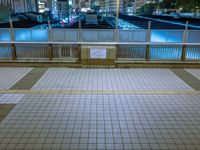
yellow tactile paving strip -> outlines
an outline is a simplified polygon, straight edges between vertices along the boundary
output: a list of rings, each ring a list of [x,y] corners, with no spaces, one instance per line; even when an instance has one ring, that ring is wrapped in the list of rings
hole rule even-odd
[[[83,95],[87,94],[94,95],[99,94],[104,95],[108,94],[111,95],[115,94],[124,95],[136,95],[140,94],[145,95],[153,94],[158,95],[166,94],[177,95],[189,95],[187,94],[194,95],[200,95],[200,91],[189,90],[177,91],[158,91],[158,90],[136,91],[128,90],[130,91],[116,90],[0,90],[0,94],[76,94]]]

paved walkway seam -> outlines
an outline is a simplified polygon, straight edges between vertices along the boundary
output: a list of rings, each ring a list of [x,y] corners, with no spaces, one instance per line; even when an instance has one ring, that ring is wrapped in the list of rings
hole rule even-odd
[[[28,90],[32,88],[35,84],[48,69],[49,68],[35,68],[33,69],[19,81],[14,85],[9,89],[11,90]]]
[[[200,91],[200,80],[194,76],[190,73],[183,69],[171,69],[171,71],[181,79],[192,88],[197,91]]]

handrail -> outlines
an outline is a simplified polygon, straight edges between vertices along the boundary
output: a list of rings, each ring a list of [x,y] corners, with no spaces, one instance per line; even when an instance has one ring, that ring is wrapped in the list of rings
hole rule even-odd
[[[200,35],[200,31],[198,32],[191,30],[157,30],[159,31],[171,31],[170,34],[165,37],[165,35],[158,35],[158,37],[155,37],[159,40],[153,41],[147,40],[148,36],[147,33],[150,32],[151,37],[155,36],[156,35],[157,36],[158,32],[154,35],[153,31],[157,31],[155,30],[149,30],[151,31],[145,30],[118,30],[118,32],[114,32],[116,31],[112,29],[105,30],[95,29],[72,29],[74,30],[66,29],[67,30],[61,29],[53,29],[49,31],[49,30],[43,34],[44,38],[42,42],[40,39],[36,39],[38,38],[38,33],[36,37],[37,38],[33,38],[32,33],[35,29],[30,29],[26,28],[26,30],[30,30],[30,34],[27,34],[28,39],[26,38],[20,39],[20,38],[16,40],[16,36],[17,38],[19,36],[14,32],[11,35],[11,31],[17,31],[24,30],[25,28],[23,29],[10,29],[8,28],[6,32],[8,40],[1,40],[0,43],[13,43],[11,44],[19,43],[23,43],[54,44],[97,44],[116,45],[125,44],[136,45],[134,44],[145,45],[147,44],[152,45],[185,45],[200,45],[199,43],[200,39],[199,40]],[[174,35],[174,31],[184,31],[177,35],[177,39],[179,39],[172,42],[168,42],[166,41],[170,39],[171,33],[172,35],[172,39]],[[87,34],[87,31],[96,31],[95,37],[93,37],[89,34]],[[75,33],[72,37],[68,31],[72,31],[73,33],[75,30]],[[108,33],[108,34],[103,33],[106,31],[112,31],[112,34]],[[127,33],[131,32],[127,36],[123,34],[120,33],[122,32]],[[191,41],[187,40],[193,38],[196,40]],[[163,38],[160,43],[159,38]],[[23,36],[26,36],[26,33],[23,33]],[[4,37],[1,34],[0,38]],[[15,38],[10,38],[15,35]],[[56,31],[64,31],[62,32],[56,32]],[[190,38],[190,33],[192,34]],[[196,34],[193,36],[194,32]],[[142,34],[139,33],[141,32]],[[199,33],[199,38],[198,36]]]
[[[72,45],[179,45],[184,46],[182,45],[189,46],[200,46],[200,43],[181,43],[165,42],[54,42],[50,41],[46,42],[27,42],[21,41],[23,42],[17,41],[0,41],[0,44],[47,44],[60,45],[58,44],[65,45],[65,44]]]

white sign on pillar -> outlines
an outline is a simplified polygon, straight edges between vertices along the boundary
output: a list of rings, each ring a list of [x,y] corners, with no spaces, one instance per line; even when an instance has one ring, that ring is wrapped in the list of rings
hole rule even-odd
[[[93,59],[106,59],[107,57],[107,52],[106,48],[90,48],[90,58]]]

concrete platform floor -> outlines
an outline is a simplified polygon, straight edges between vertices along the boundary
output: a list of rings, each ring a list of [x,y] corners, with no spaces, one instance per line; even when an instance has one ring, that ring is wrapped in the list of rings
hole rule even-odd
[[[95,149],[144,150],[142,149],[151,150],[182,150],[186,149],[191,150],[200,150],[200,69],[98,69],[84,69],[62,68],[0,68],[0,150],[62,150]]]

